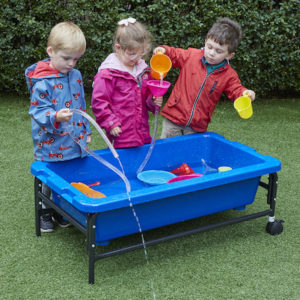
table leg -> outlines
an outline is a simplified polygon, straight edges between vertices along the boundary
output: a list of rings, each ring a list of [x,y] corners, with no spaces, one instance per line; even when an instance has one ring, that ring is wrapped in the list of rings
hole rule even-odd
[[[41,236],[40,223],[40,219],[42,212],[42,200],[39,195],[39,191],[40,193],[42,189],[42,182],[36,177],[35,176],[34,187],[35,206],[35,224],[36,236]]]
[[[92,213],[88,213],[87,216],[87,248],[89,259],[89,282],[90,284],[94,284],[94,274],[95,260],[96,262],[95,255],[95,230],[96,228],[95,221],[98,214]]]

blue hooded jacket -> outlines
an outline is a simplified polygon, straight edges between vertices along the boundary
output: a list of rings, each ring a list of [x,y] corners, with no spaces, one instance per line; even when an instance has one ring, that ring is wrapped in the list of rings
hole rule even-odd
[[[87,152],[82,150],[81,147],[72,139],[75,138],[82,146],[84,150],[87,146],[86,139],[91,132],[88,120],[75,112],[67,124],[57,122],[56,117],[57,111],[66,108],[75,108],[86,112],[86,105],[84,97],[84,92],[81,73],[78,70],[74,69],[67,74],[63,74],[54,69],[49,66],[50,59],[46,59],[26,68],[25,75],[27,84],[30,94],[30,102],[29,114],[31,117],[31,124],[35,158],[36,160],[53,162],[72,159],[87,156]],[[71,131],[72,138],[67,131]]]

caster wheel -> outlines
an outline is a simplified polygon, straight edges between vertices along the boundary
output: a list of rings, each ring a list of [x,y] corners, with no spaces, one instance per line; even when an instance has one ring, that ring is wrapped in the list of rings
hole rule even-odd
[[[268,222],[266,226],[266,230],[269,234],[274,235],[279,234],[283,231],[283,227],[282,223],[285,221],[282,220],[276,220],[273,222]]]

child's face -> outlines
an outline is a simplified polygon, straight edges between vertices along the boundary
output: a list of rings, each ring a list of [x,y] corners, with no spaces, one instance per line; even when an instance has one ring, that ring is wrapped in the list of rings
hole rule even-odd
[[[121,62],[126,66],[130,68],[133,68],[135,64],[137,64],[142,57],[146,55],[146,53],[143,48],[141,48],[133,50],[127,50],[122,49],[119,45],[115,45],[116,52]]]
[[[60,73],[66,74],[70,71],[72,71],[76,64],[78,60],[83,54],[82,52],[80,53],[66,50],[62,50],[54,51],[52,47],[51,46],[47,48],[47,52],[50,58],[50,66],[57,69]]]
[[[227,60],[231,59],[234,55],[234,53],[229,53],[228,50],[228,45],[221,45],[213,40],[208,38],[205,42],[204,56],[209,64],[216,65],[220,63],[225,59]]]

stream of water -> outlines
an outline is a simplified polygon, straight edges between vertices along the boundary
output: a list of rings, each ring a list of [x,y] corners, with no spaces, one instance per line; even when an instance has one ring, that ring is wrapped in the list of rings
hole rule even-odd
[[[76,113],[81,115],[87,119],[92,123],[104,140],[114,156],[120,165],[121,171],[117,168],[91,150],[87,147],[85,148],[79,143],[72,130],[70,126],[66,122],[65,126],[69,134],[74,141],[81,147],[82,151],[86,151],[88,153],[101,163],[110,169],[114,172],[124,181],[127,195],[130,207],[137,223],[139,232],[140,233],[146,262],[147,269],[149,273],[152,292],[153,299],[156,299],[156,295],[154,289],[153,281],[151,277],[151,272],[149,266],[149,260],[145,241],[144,236],[139,218],[136,212],[130,197],[131,187],[130,183],[126,175],[118,154],[108,139],[103,131],[95,121],[86,113],[80,110],[76,109],[70,109],[71,112]],[[151,154],[150,152],[149,157],[144,159],[144,161],[141,166],[144,164],[143,168],[146,164]],[[157,120],[155,124],[156,129],[154,129],[156,137],[157,127]],[[155,116],[157,119],[157,114]]]

